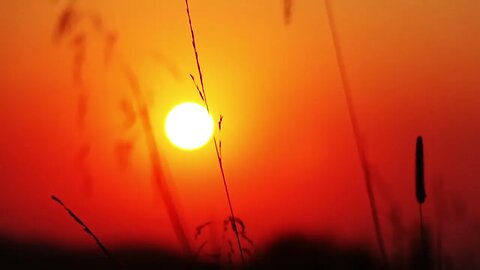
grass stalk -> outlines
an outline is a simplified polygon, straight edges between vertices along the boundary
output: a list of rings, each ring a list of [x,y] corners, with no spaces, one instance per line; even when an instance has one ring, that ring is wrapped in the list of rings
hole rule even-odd
[[[54,40],[58,40],[73,35],[74,55],[73,77],[76,86],[80,89],[77,116],[81,131],[85,123],[85,118],[87,113],[88,97],[87,89],[84,90],[82,73],[86,56],[86,41],[91,38],[89,32],[78,31],[77,26],[80,21],[86,20],[90,22],[95,33],[100,35],[104,42],[104,59],[106,64],[110,64],[113,56],[112,51],[117,41],[118,36],[116,32],[105,27],[101,16],[93,12],[80,12],[73,6],[75,1],[71,0],[58,18],[54,34]],[[152,126],[149,109],[142,94],[138,78],[131,68],[121,61],[122,65],[122,71],[128,83],[138,110],[140,120],[150,157],[152,172],[154,180],[158,186],[163,200],[166,206],[167,214],[177,237],[186,253],[190,255],[192,254],[190,246],[173,197],[165,179],[158,148]],[[85,164],[85,160],[89,152],[88,144],[80,149],[77,162],[88,187],[91,187],[91,176]],[[127,113],[134,114],[134,112],[128,112]],[[129,125],[134,124],[131,121]]]
[[[187,238],[184,227],[179,214],[173,197],[164,176],[163,170],[159,153],[151,123],[149,110],[141,94],[139,82],[136,76],[131,69],[125,66],[125,74],[136,101],[146,141],[150,156],[153,177],[160,190],[161,196],[165,204],[168,216],[177,238],[180,242],[183,249],[190,257],[193,253]]]
[[[114,259],[111,254],[99,239],[83,221],[71,210],[57,197],[53,195],[51,195],[51,199],[63,207],[67,212],[75,221],[75,222],[79,224],[82,228],[89,236],[93,238],[97,245],[105,255],[112,263],[116,265],[116,263]]]
[[[231,217],[232,222],[231,222],[233,230],[235,234],[236,238],[241,259],[242,265],[245,265],[245,262],[243,250],[241,243],[240,238],[237,227],[236,220],[231,200],[223,166],[223,163],[220,150],[219,144],[214,136],[213,140],[216,154],[220,170],[227,199]],[[197,84],[196,86],[209,114],[210,111],[205,90],[202,73],[195,40],[195,36],[192,24],[190,12],[189,7],[188,0],[185,0],[186,8],[192,40],[192,45],[194,50],[196,62],[198,73],[200,80],[200,89]],[[193,76],[190,77],[194,80]]]
[[[387,256],[381,226],[378,215],[378,212],[372,185],[370,166],[366,154],[365,148],[362,142],[360,134],[358,122],[352,101],[350,84],[347,77],[345,65],[342,52],[339,41],[338,33],[329,0],[325,0],[326,13],[332,37],[338,67],[342,83],[348,111],[359,158],[363,172],[364,180],[367,191],[375,232],[381,255],[382,260],[384,264],[387,264]]]

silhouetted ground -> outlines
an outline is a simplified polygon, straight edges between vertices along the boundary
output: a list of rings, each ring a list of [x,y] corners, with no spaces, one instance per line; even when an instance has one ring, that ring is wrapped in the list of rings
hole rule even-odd
[[[253,269],[380,269],[380,265],[378,261],[369,254],[368,250],[361,247],[349,247],[347,248],[341,247],[327,240],[313,240],[296,235],[282,237],[274,242],[270,247],[261,254],[254,258],[250,267]]]
[[[0,240],[0,250],[2,265],[1,269],[135,269],[238,269],[239,266],[221,265],[190,260],[164,250],[144,247],[136,247],[111,250],[116,262],[111,261],[99,250],[94,250],[87,252],[64,250],[52,246],[36,244],[22,244],[5,240]],[[386,269],[366,248],[359,246],[339,246],[328,240],[314,240],[297,235],[282,236],[275,241],[267,248],[254,254],[254,257],[250,259],[247,268],[252,270],[259,269]],[[431,261],[422,262],[422,256],[418,250],[412,249],[412,261],[406,262],[390,262],[390,269],[433,269]]]

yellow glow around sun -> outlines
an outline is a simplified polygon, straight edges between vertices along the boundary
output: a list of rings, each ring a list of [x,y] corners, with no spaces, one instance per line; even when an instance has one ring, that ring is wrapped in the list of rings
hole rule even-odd
[[[214,123],[213,119],[208,112],[205,107],[193,102],[185,102],[174,107],[167,116],[165,124],[165,131],[168,138],[175,146],[185,150],[194,150],[206,144],[212,136],[214,128]]]

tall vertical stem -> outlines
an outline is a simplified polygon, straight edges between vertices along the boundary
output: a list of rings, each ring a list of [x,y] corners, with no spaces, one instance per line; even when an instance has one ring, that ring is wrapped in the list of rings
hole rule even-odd
[[[139,83],[135,74],[127,67],[125,67],[124,71],[139,110],[139,113],[147,145],[149,151],[153,177],[160,190],[161,196],[165,204],[168,216],[173,229],[183,249],[187,254],[189,256],[193,254],[185,232],[184,226],[177,209],[174,198],[165,179],[161,161],[151,122],[148,108],[141,94]]]
[[[338,66],[342,83],[348,111],[352,127],[358,155],[361,165],[370,205],[371,212],[375,230],[376,236],[382,257],[383,263],[387,263],[387,258],[384,241],[382,235],[381,225],[379,221],[375,198],[372,186],[370,170],[364,147],[361,140],[357,117],[355,113],[351,95],[351,89],[347,77],[345,65],[339,41],[338,34],[334,20],[329,0],[325,0],[326,13],[332,36],[333,43],[336,55],[337,64]]]
[[[425,237],[424,232],[423,217],[422,204],[419,204],[419,209],[420,227],[420,234],[421,240],[422,252],[424,251],[425,245]]]
[[[231,222],[236,238],[242,263],[243,266],[245,264],[243,251],[236,223],[236,220],[230,197],[227,183],[226,178],[224,173],[223,164],[216,139],[214,137],[214,143],[218,161],[221,172],[222,178],[227,199],[231,216]]]
[[[235,234],[241,258],[242,265],[244,266],[245,262],[243,250],[237,228],[236,221],[231,200],[225,175],[223,167],[223,163],[217,142],[215,136],[213,139],[216,153],[219,166],[221,173],[225,191],[229,207],[231,218],[230,217],[233,230]],[[203,77],[199,60],[198,53],[196,45],[194,32],[192,24],[188,2],[188,0],[185,0],[186,8],[189,24],[192,40],[192,45],[194,50],[196,62],[200,80],[200,84],[201,88],[202,98],[205,104],[207,111],[210,113],[204,86]]]

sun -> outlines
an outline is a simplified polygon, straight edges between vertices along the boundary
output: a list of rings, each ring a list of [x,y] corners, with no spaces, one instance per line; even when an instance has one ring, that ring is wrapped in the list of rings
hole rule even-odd
[[[202,147],[209,141],[213,134],[214,127],[214,123],[213,119],[206,109],[205,107],[193,102],[186,102],[176,105],[168,114],[165,123],[165,129],[166,135],[171,142],[171,143],[180,148],[186,150],[193,150]]]

